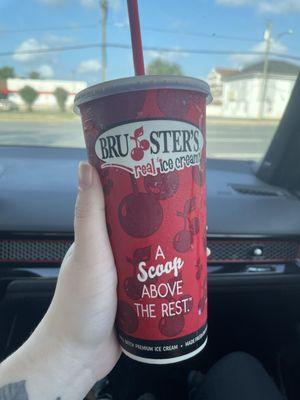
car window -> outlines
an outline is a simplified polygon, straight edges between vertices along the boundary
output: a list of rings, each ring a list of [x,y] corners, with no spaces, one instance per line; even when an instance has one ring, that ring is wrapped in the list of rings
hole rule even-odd
[[[140,0],[139,4],[146,70],[148,74],[182,74],[206,80],[210,85],[214,100],[207,108],[207,152],[209,157],[235,159],[260,160],[268,147],[287,104],[300,69],[299,30],[300,2],[287,0],[252,1],[248,0],[211,0],[183,2],[179,0],[152,1]],[[2,0],[0,6],[0,145],[33,145],[73,147],[84,147],[80,118],[73,111],[74,95],[89,85],[104,81],[133,75],[133,70],[126,2],[118,0],[29,0],[22,2],[15,0]]]

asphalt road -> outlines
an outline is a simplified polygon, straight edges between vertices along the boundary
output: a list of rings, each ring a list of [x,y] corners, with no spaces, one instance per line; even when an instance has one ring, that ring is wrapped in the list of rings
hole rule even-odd
[[[276,128],[276,123],[261,123],[249,121],[212,121],[208,120],[207,127],[207,154],[211,157],[223,158],[259,160],[265,152],[272,138]],[[32,145],[74,147],[83,147],[84,143],[81,128],[81,124],[79,120],[59,122],[0,121],[0,145]]]

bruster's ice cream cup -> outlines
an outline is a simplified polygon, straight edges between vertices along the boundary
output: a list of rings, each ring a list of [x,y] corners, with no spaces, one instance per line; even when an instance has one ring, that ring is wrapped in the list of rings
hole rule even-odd
[[[206,230],[205,125],[206,105],[211,99],[209,87],[205,82],[194,78],[169,76],[139,76],[107,82],[85,89],[76,96],[75,107],[80,111],[89,161],[98,171],[103,187],[105,198],[107,227],[118,273],[118,308],[116,326],[120,343],[124,353],[138,361],[155,364],[166,364],[185,360],[201,352],[207,342],[207,280],[206,257]]]

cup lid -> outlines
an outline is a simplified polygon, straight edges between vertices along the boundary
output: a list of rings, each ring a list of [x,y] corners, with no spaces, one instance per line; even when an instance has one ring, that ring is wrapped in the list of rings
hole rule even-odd
[[[185,90],[198,91],[206,95],[206,103],[209,104],[212,100],[210,89],[207,83],[199,79],[184,76],[154,75],[144,75],[140,76],[136,76],[108,81],[89,87],[79,92],[75,97],[74,103],[76,112],[81,104],[101,98],[126,92],[130,92],[153,89],[180,89]]]

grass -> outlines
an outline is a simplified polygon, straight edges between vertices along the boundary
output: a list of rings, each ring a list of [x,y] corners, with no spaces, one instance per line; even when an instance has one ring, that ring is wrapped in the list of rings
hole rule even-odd
[[[44,122],[63,122],[75,120],[81,118],[71,111],[68,111],[64,113],[60,112],[38,111],[29,112],[27,111],[12,111],[10,112],[0,112],[0,121],[21,121]]]

